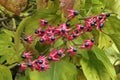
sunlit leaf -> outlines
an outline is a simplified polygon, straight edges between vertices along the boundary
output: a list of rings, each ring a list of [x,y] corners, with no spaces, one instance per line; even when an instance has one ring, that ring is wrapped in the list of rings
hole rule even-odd
[[[77,74],[75,66],[73,64],[63,61],[59,61],[57,62],[51,63],[51,69],[45,72],[38,72],[36,71],[30,72],[30,80],[34,80],[34,79],[38,80],[42,80],[40,79],[45,80],[76,80],[77,78],[76,79]]]
[[[104,66],[102,62],[99,60],[97,58],[92,51],[89,51],[89,53],[88,51],[89,59],[82,58],[81,61],[81,65],[84,73],[87,79],[88,80],[110,80],[110,78],[107,72],[107,71]]]
[[[119,15],[120,13],[120,0],[110,0],[106,2],[106,8],[111,10],[113,12]],[[111,7],[111,5],[112,5],[112,6]]]
[[[49,9],[52,13],[56,13],[59,9],[59,7],[60,3],[59,0],[51,0],[53,1],[49,0],[48,7],[48,11]]]
[[[101,49],[106,49],[112,45],[112,41],[109,36],[105,35],[104,33],[100,33],[99,39],[99,43],[98,47]]]
[[[120,34],[112,34],[114,35],[110,35],[110,36],[114,42],[119,51],[120,51],[120,43],[119,45],[120,41]]]
[[[4,66],[0,65],[0,80],[12,80],[12,75],[9,69],[10,68],[8,68]]]
[[[13,33],[9,31],[5,30],[2,31],[4,32],[0,34],[0,56],[4,57],[4,60],[8,61],[5,63],[11,64],[18,61],[18,57],[15,50],[14,45],[15,44],[11,41],[13,41],[12,36],[13,38]]]
[[[79,68],[78,73],[78,78],[76,79],[81,80],[87,80],[81,68],[80,70]]]
[[[120,45],[118,44],[120,39],[119,37],[120,35],[120,29],[119,24],[120,26],[120,20],[115,17],[116,16],[111,16],[108,20],[107,22],[106,20],[105,27],[103,30],[104,33],[111,38],[119,50],[120,52]],[[114,23],[114,24],[113,25],[113,23]]]
[[[114,64],[114,63],[118,58],[119,60],[120,55],[118,49],[117,51],[116,47],[114,43],[112,46],[106,49],[105,48],[105,52],[112,64]]]
[[[98,60],[100,60],[102,62],[106,69],[112,79],[112,80],[116,80],[116,74],[113,66],[109,60],[107,56],[106,56],[104,51],[99,49],[100,48],[98,48],[94,46],[93,49],[92,49]]]

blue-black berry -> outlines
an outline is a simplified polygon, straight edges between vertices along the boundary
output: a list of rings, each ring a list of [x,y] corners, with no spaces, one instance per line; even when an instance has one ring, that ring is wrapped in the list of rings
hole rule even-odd
[[[80,13],[78,11],[74,11],[74,15],[78,15]]]
[[[73,52],[77,52],[77,49],[75,48],[73,48]]]

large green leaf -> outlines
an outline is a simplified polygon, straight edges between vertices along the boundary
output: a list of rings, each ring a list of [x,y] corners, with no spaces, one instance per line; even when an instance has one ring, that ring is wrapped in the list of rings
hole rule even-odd
[[[56,13],[59,9],[59,7],[60,1],[58,0],[51,0],[53,1],[49,0],[48,5],[48,11],[49,9],[52,13]]]
[[[105,4],[105,8],[108,9],[117,14],[120,15],[120,0],[114,0],[104,1],[100,0]],[[112,5],[112,6],[111,7],[111,5]]]
[[[105,67],[101,61],[97,59],[97,58],[93,52],[91,51],[88,52],[89,58],[89,59],[82,58],[81,61],[81,65],[84,73],[87,79],[88,80],[110,80],[110,76],[109,76]]]
[[[94,45],[93,49],[92,49],[98,60],[100,60],[102,62],[106,69],[112,79],[112,80],[116,80],[116,75],[115,70],[113,66],[109,60],[107,56],[106,56],[104,51],[100,49],[95,46]]]
[[[112,34],[114,35],[110,35],[110,36],[114,42],[119,51],[120,51],[120,34]]]
[[[19,59],[18,60],[18,55],[16,53],[13,41],[12,37],[13,38],[14,37],[13,32],[5,30],[2,30],[2,33],[0,35],[0,53],[1,59],[0,57],[1,62],[0,60],[1,63],[5,61],[5,59],[7,64],[11,64],[18,61]]]
[[[12,80],[12,75],[9,69],[10,68],[8,68],[4,66],[0,65],[0,80]]]
[[[113,41],[119,50],[120,52],[120,45],[118,44],[120,39],[119,37],[120,35],[120,20],[115,17],[116,16],[112,16],[106,21],[105,25],[105,29],[104,27],[103,32],[109,36]]]
[[[112,46],[106,49],[105,48],[105,52],[107,56],[113,65],[116,63],[114,62],[120,58],[120,54],[118,50],[115,45],[114,43]]]
[[[74,65],[68,62],[62,61],[57,61],[59,62],[55,62],[51,63],[51,69],[47,70],[49,71],[43,72],[38,72],[36,71],[30,72],[30,80],[76,80],[77,78],[77,74],[76,69]]]
[[[61,38],[59,39],[54,43],[54,47],[56,48],[60,48],[63,44],[64,46],[63,40]]]
[[[106,49],[112,45],[112,41],[110,37],[109,36],[102,33],[100,33],[99,39],[99,43],[98,47],[101,49]]]
[[[78,71],[78,75],[77,80],[87,80],[82,70],[83,69],[79,69]]]
[[[115,17],[117,16],[113,16],[111,15],[105,23],[105,27],[103,29],[104,32],[110,34],[114,34],[119,33],[120,29],[119,25],[120,27],[120,20]]]

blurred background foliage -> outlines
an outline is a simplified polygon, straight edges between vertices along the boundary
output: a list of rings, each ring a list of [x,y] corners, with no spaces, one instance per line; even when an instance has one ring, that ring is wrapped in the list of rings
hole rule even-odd
[[[0,80],[120,80],[120,0],[0,0],[0,54]],[[79,18],[92,16],[94,15],[98,15],[105,12],[110,12],[114,13],[109,17],[105,23],[105,26],[102,32],[101,32],[94,30],[90,33],[88,33],[82,36],[78,39],[73,42],[80,44],[79,43],[83,42],[84,39],[93,38],[95,39],[96,43],[92,50],[91,51],[87,50],[80,50],[78,51],[78,55],[70,59],[68,57],[58,62],[51,63],[51,69],[45,72],[41,72],[31,71],[29,69],[24,72],[19,71],[17,67],[16,66],[17,63],[21,63],[22,62],[21,55],[25,49],[33,52],[35,56],[35,58],[39,55],[40,51],[44,51],[45,49],[50,48],[50,45],[42,45],[38,43],[37,42],[37,38],[32,44],[28,44],[23,41],[23,38],[29,35],[30,35],[34,34],[35,28],[36,30],[39,26],[39,18],[48,20],[51,25],[55,25],[56,26],[61,23],[65,22],[67,19],[66,17],[68,14],[66,10],[69,8],[72,8],[79,11],[80,15],[75,18],[71,23],[72,24],[79,23],[83,23],[84,25],[84,21],[80,21]],[[61,39],[56,42],[54,46],[57,48],[61,47],[64,44]],[[67,43],[72,45],[74,45],[71,43]],[[47,53],[44,54],[47,55]]]

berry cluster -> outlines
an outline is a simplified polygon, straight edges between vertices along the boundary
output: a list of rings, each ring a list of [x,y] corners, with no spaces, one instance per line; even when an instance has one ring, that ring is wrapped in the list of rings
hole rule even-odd
[[[76,24],[74,29],[70,28],[70,22],[68,22],[58,25],[58,27],[53,26],[49,25],[48,21],[41,19],[40,18],[40,23],[41,23],[39,28],[36,31],[35,29],[35,34],[27,37],[23,39],[28,43],[31,44],[34,39],[33,36],[36,36],[40,38],[39,41],[42,44],[49,44],[53,43],[53,44],[59,39],[62,37],[63,37],[69,41],[71,41],[75,39],[81,35],[86,32],[88,32],[92,31],[93,28],[97,28],[95,29],[102,31],[102,29],[104,25],[105,20],[110,16],[110,13],[103,13],[98,16],[93,16],[85,19],[85,26],[84,26],[81,24]],[[28,52],[25,51],[22,56],[23,59],[27,61],[24,63],[18,64],[18,65],[20,68],[20,70],[24,70],[29,67],[32,70],[36,69],[38,71],[45,71],[50,68],[49,62],[52,61],[58,61],[66,55],[65,53],[69,53],[69,56],[72,56],[77,54],[77,48],[76,48],[72,46],[71,45],[68,49],[64,48],[60,48],[59,50],[55,49],[52,50],[48,55],[49,56],[40,56],[36,59],[32,61],[31,59],[32,57],[32,53],[30,51]],[[91,40],[85,40],[83,44],[78,48],[82,49],[91,49],[95,42],[94,43],[94,39],[89,39]],[[68,15],[68,19],[71,20],[80,13],[77,11],[68,9],[68,11],[70,14]]]

